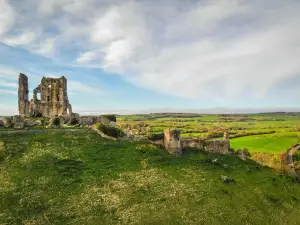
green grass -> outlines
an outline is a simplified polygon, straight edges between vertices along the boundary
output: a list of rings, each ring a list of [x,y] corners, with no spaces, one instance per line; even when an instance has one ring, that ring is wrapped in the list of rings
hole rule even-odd
[[[242,137],[234,139],[231,140],[230,144],[232,148],[237,149],[242,148],[246,148],[251,152],[277,153],[283,152],[284,151],[290,147],[298,142],[299,142],[299,137],[297,137],[298,132],[290,132],[286,133],[281,133],[269,134],[253,136]]]
[[[0,152],[4,152],[5,156],[0,163],[0,224],[139,224],[300,224],[300,189],[298,184],[285,177],[280,177],[270,169],[262,167],[250,160],[245,162],[234,156],[215,155],[193,150],[186,151],[182,157],[178,158],[169,154],[164,150],[150,145],[124,142],[115,142],[103,139],[93,132],[86,130],[79,131],[57,130],[49,130],[49,132],[7,135],[1,133],[0,140],[4,144],[0,145]],[[231,184],[224,184],[220,178],[221,174],[234,178],[236,182]]]

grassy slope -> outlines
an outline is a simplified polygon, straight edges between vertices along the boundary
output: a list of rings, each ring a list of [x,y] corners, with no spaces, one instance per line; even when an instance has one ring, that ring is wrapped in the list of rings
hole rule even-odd
[[[292,145],[297,143],[299,141],[299,137],[297,137],[298,132],[290,132],[286,133],[281,133],[269,134],[253,136],[243,137],[232,139],[230,143],[232,147],[236,149],[243,148],[247,147],[250,152],[256,152],[275,153],[279,153],[284,151]]]
[[[73,132],[66,131],[51,131],[47,133],[7,136],[0,137],[5,144],[5,151],[6,157],[0,164],[0,223],[21,224],[169,224],[287,224],[300,223],[300,192],[299,185],[285,178],[281,178],[269,169],[259,167],[252,161],[243,162],[239,159],[233,156],[208,155],[203,153],[188,151],[180,159],[168,154],[164,150],[155,148],[147,153],[150,147],[132,143],[117,143],[102,139],[91,131]],[[223,184],[220,179],[220,175],[228,175],[237,180],[232,184]],[[226,171],[224,164],[230,165]],[[211,163],[217,157],[217,163]],[[136,150],[143,148],[144,152]]]

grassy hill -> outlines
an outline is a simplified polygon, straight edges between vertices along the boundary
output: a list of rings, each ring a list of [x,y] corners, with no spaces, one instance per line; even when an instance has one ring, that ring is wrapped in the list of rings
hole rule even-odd
[[[215,155],[193,150],[186,151],[182,157],[178,158],[168,154],[165,150],[146,144],[122,142],[114,142],[102,139],[98,135],[87,130],[53,130],[38,133],[6,135],[1,133],[0,140],[0,224],[144,224],[300,224],[300,191],[299,184],[292,182],[289,178],[281,177],[270,169],[261,166],[250,160],[245,162],[234,156]],[[226,184],[221,180],[221,174],[235,179],[234,183]]]

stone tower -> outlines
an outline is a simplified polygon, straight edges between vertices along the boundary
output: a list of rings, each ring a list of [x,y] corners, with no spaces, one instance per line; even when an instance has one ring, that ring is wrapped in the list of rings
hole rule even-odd
[[[229,140],[230,138],[229,133],[230,132],[226,131],[224,133],[224,138],[225,140]]]
[[[24,74],[20,73],[19,77],[18,94],[18,105],[19,115],[23,117],[25,116],[29,116],[29,103],[28,92],[29,94],[28,87],[28,77]]]
[[[180,130],[176,129],[166,129],[164,132],[164,144],[167,151],[172,154],[178,156],[182,155],[182,148],[180,140]]]

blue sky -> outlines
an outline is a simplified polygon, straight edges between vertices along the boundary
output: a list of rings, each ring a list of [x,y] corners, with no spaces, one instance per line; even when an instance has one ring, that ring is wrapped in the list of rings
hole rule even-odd
[[[229,1],[163,0],[159,1],[139,0],[30,0],[18,1],[0,0],[0,114],[17,114],[17,79],[20,72],[29,76],[30,90],[38,85],[42,77],[67,77],[69,98],[75,112],[84,114],[113,112],[120,113],[174,111],[219,113],[225,112],[282,111],[299,111],[300,81],[300,1],[258,0],[251,1],[235,0]]]

